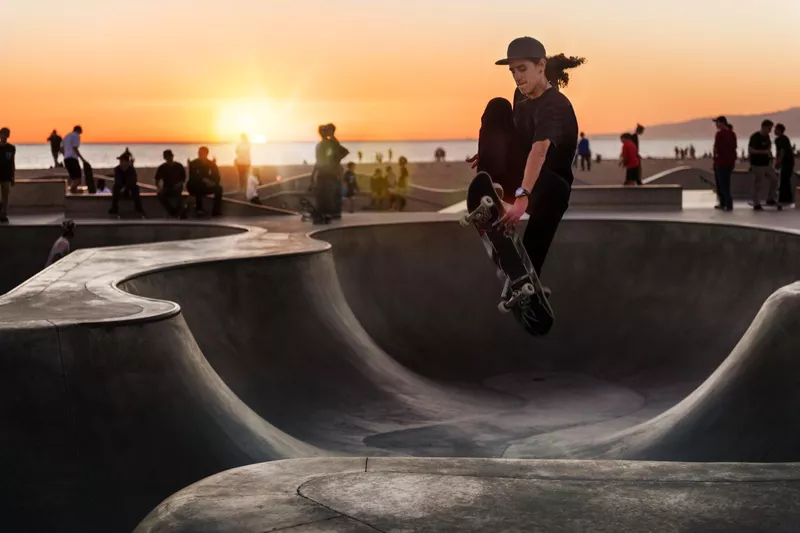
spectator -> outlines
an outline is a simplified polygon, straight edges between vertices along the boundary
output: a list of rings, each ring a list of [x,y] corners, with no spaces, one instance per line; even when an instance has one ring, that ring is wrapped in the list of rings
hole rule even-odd
[[[248,184],[246,193],[246,197],[249,202],[257,205],[261,205],[260,198],[258,192],[258,186],[260,185],[260,181],[259,172],[257,168],[253,168],[248,177]]]
[[[355,172],[355,163],[350,161],[347,165],[347,169],[343,176],[343,197],[347,199],[349,206],[349,212],[353,214],[355,205],[355,197],[358,190],[357,176]]]
[[[638,177],[636,181],[638,185],[642,185],[642,175],[641,160],[640,149],[639,136],[643,134],[645,130],[644,126],[638,123],[634,133],[629,135],[630,139],[636,147],[636,157],[638,162],[638,166],[636,168],[638,173]],[[684,152],[684,159],[686,152]]]
[[[236,148],[236,154],[235,165],[237,169],[239,178],[239,190],[242,192],[246,192],[248,183],[248,178],[251,165],[251,147],[247,135],[243,133],[239,144]]]
[[[713,148],[714,168],[715,180],[719,204],[714,207],[727,211],[733,211],[733,205],[731,191],[731,177],[736,163],[737,155],[737,141],[736,136],[732,130],[728,127],[727,117],[721,116],[714,120],[717,128]]]
[[[383,198],[384,178],[382,170],[380,168],[376,168],[370,180],[371,203],[371,207],[375,209],[381,209],[382,207]]]
[[[401,157],[399,162],[400,168],[399,175],[396,186],[393,192],[393,197],[392,202],[394,207],[396,207],[397,211],[403,211],[407,202],[406,197],[408,193],[409,183],[409,173],[405,159]]]
[[[58,160],[59,155],[62,150],[62,137],[58,135],[57,131],[54,129],[51,134],[47,139],[50,143],[51,153],[54,160],[54,169],[62,166]]]
[[[314,222],[319,223],[329,218],[340,217],[341,185],[342,170],[340,161],[349,154],[348,150],[341,145],[335,136],[335,125],[327,124],[319,127],[321,139],[315,148],[316,157],[315,176],[317,204],[317,210],[321,219]]]
[[[74,235],[75,222],[71,220],[64,220],[61,224],[61,228],[62,234],[55,242],[51,248],[45,267],[45,268],[50,266],[70,253],[70,242]]]
[[[776,140],[775,138],[776,155],[775,166],[780,178],[779,193],[778,202],[781,204],[790,205],[794,203],[794,188],[792,185],[792,177],[794,173],[795,162],[794,151],[791,141],[785,134],[786,129],[783,124],[777,124],[775,127]]]
[[[589,140],[585,136],[584,132],[580,132],[580,140],[578,144],[578,155],[580,159],[580,167],[581,171],[588,170],[586,171],[591,171],[591,153]]]
[[[134,203],[135,212],[145,219],[145,214],[142,207],[136,169],[132,166],[132,157],[128,150],[117,158],[120,162],[118,166],[114,168],[114,183],[112,191],[112,204],[108,213],[111,215],[119,215],[119,200],[124,189],[132,198]]]
[[[767,205],[777,205],[777,199],[778,179],[771,165],[772,157],[772,144],[770,136],[774,123],[769,120],[764,120],[759,131],[755,132],[750,138],[748,147],[751,169],[754,177],[753,190],[753,209],[758,211],[763,209],[760,202],[760,189],[761,183],[765,178],[768,182]],[[780,205],[776,206],[781,209]]]
[[[76,125],[71,133],[66,136],[63,140],[64,160],[64,165],[71,181],[70,192],[77,195],[82,176],[82,172],[79,160],[87,163],[79,149],[81,142],[81,135],[83,131],[81,125]]]
[[[0,223],[8,223],[8,219],[7,215],[8,211],[10,191],[15,182],[15,174],[16,170],[15,165],[16,147],[7,142],[10,136],[10,132],[9,128],[4,127],[0,129]]]
[[[198,158],[190,162],[188,174],[187,189],[190,194],[195,197],[196,209],[196,215],[201,216],[206,215],[203,206],[204,195],[213,194],[212,216],[220,216],[223,190],[220,184],[221,180],[219,170],[215,159],[211,161],[208,157],[209,151],[208,147],[203,146],[198,149]]]
[[[622,149],[620,157],[620,166],[626,167],[626,175],[624,183],[625,186],[637,185],[641,185],[640,173],[640,162],[636,147],[630,133],[626,133],[619,136],[622,143]]]
[[[174,155],[172,151],[168,149],[163,152],[163,159],[166,161],[158,167],[154,178],[158,191],[157,195],[160,202],[167,212],[169,216],[184,219],[187,217],[187,209],[183,200],[183,190],[186,180],[186,171],[182,165],[174,160]]]

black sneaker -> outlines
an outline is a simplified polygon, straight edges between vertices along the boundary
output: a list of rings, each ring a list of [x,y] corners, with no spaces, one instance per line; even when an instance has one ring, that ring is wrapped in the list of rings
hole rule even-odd
[[[763,211],[763,207],[759,204],[757,204],[753,206],[753,210],[756,211]]]

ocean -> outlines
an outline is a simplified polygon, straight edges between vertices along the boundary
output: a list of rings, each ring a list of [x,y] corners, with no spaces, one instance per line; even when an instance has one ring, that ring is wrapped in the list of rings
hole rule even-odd
[[[451,140],[447,141],[400,141],[356,142],[342,141],[343,145],[351,151],[345,161],[358,161],[357,152],[363,152],[363,162],[374,162],[376,153],[383,153],[384,161],[388,161],[388,150],[393,150],[393,162],[402,155],[412,162],[434,161],[434,151],[440,147],[445,149],[447,161],[461,161],[477,152],[477,140]],[[82,155],[96,168],[114,167],[118,163],[116,159],[127,147],[134,154],[136,167],[155,167],[162,163],[162,152],[168,148],[173,151],[177,160],[183,162],[196,156],[199,144],[95,144],[87,143],[81,146]],[[313,163],[315,142],[294,142],[284,143],[253,144],[251,150],[253,165],[288,165]],[[689,140],[647,140],[646,135],[640,138],[640,150],[643,157],[664,158],[674,157],[674,146],[684,147],[694,146],[698,157],[712,149],[713,138]],[[17,148],[16,164],[18,169],[35,169],[50,168],[53,163],[48,144],[19,144]],[[593,154],[599,154],[605,159],[617,159],[620,149],[620,142],[613,139],[599,139],[593,141],[589,138]],[[211,158],[216,157],[219,165],[232,165],[235,157],[235,144],[210,143],[206,145],[210,148]]]

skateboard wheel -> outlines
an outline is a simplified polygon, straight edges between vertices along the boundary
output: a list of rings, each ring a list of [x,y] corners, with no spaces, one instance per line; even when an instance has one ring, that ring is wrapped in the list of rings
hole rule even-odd
[[[522,286],[522,293],[526,295],[527,296],[531,296],[535,294],[535,289],[533,285],[529,283],[526,284]]]
[[[459,224],[464,227],[468,227],[471,223],[470,218],[469,220],[469,215],[465,214],[466,215],[462,215],[459,219]]]
[[[508,313],[510,310],[507,305],[505,301],[500,301],[498,305],[498,310],[502,313]]]
[[[481,200],[481,205],[487,208],[490,208],[494,206],[494,202],[492,198],[487,196],[484,196]]]

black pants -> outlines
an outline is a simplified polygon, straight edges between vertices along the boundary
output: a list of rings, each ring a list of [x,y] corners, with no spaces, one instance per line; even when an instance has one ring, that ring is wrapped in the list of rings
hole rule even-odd
[[[794,203],[795,190],[793,186],[792,179],[794,172],[794,167],[783,164],[780,171],[779,200],[780,204],[789,204]]]
[[[496,97],[487,106],[482,118],[482,124],[479,136],[479,169],[487,172],[492,176],[501,176],[506,200],[513,195],[515,189],[521,185],[530,147],[526,150],[514,123],[510,103]],[[543,168],[531,192],[527,210],[529,217],[522,241],[537,274],[540,275],[548,252],[561,220],[568,207],[571,190],[571,184],[563,177]]]
[[[591,171],[591,153],[587,153],[585,154],[581,154],[579,155],[580,159],[580,167],[582,171],[585,170]]]
[[[175,187],[164,187],[157,194],[159,201],[170,216],[175,216],[182,215],[186,210],[183,200],[182,193],[183,187],[179,185]]]
[[[190,184],[187,188],[188,192],[195,197],[196,211],[204,211],[203,207],[204,201],[204,196],[208,194],[212,194],[213,198],[212,215],[217,215],[221,214],[221,203],[223,191],[222,187],[219,185],[213,185],[202,182]]]
[[[341,212],[341,189],[340,182],[337,176],[333,175],[320,174],[317,175],[315,192],[316,198],[316,207],[320,216],[333,216]]]
[[[123,188],[129,193],[133,200],[136,213],[143,213],[143,208],[141,203],[140,192],[138,184],[125,184],[121,182],[115,181],[112,191],[112,202],[111,211],[115,213],[118,212],[119,201]]]
[[[734,168],[725,168],[715,167],[715,179],[719,201],[719,205],[724,208],[733,209],[733,202],[731,194],[731,178]]]

